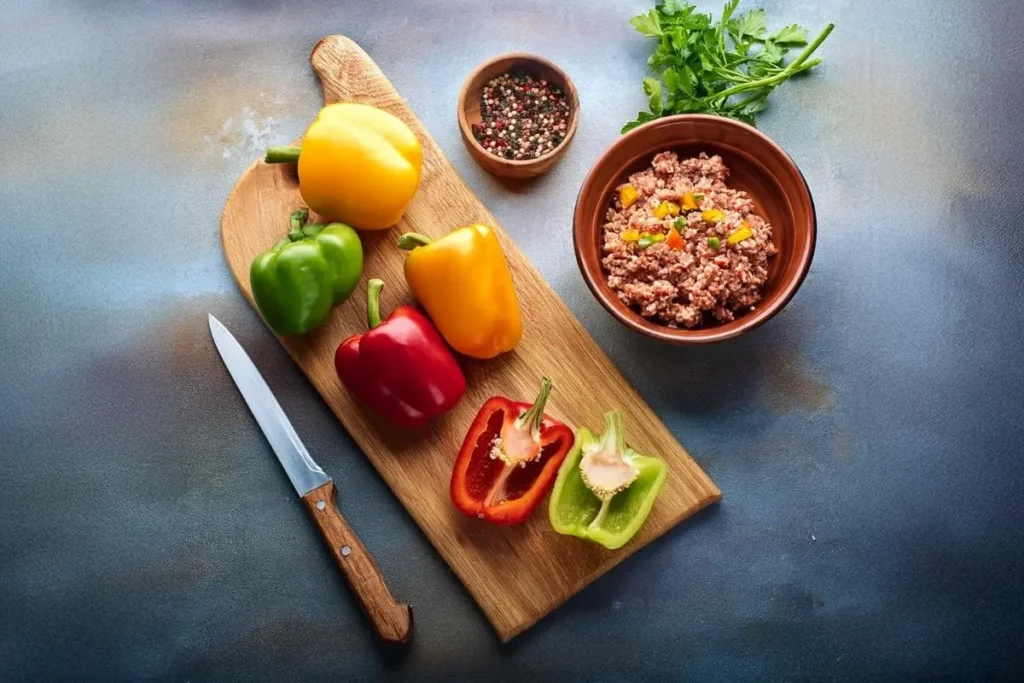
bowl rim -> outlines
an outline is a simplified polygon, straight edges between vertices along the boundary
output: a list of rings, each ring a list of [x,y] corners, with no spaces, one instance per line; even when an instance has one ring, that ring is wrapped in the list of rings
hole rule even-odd
[[[509,167],[527,167],[543,161],[557,153],[570,143],[577,130],[579,121],[579,103],[578,92],[575,84],[566,72],[550,60],[534,53],[512,51],[499,54],[485,60],[472,69],[463,82],[459,92],[457,117],[464,138],[479,152],[495,159]],[[566,92],[570,107],[569,116],[569,123],[564,139],[553,149],[538,157],[520,160],[502,158],[492,154],[475,140],[466,115],[466,101],[471,82],[485,69],[495,63],[506,59],[517,59],[539,63],[551,69],[564,79],[567,85]]]
[[[698,345],[715,343],[734,338],[759,327],[771,319],[790,302],[807,277],[816,250],[817,236],[817,214],[813,196],[802,171],[789,154],[776,142],[755,127],[731,118],[708,114],[679,114],[658,118],[638,126],[619,137],[602,152],[587,174],[577,194],[573,216],[573,242],[576,261],[584,281],[594,297],[614,318],[627,327],[643,335],[678,345]],[[781,295],[771,305],[759,310],[746,321],[732,329],[721,331],[721,327],[673,328],[657,323],[655,329],[647,329],[625,314],[630,310],[614,296],[610,300],[600,289],[593,275],[584,263],[580,241],[581,225],[581,199],[585,190],[593,184],[600,164],[610,153],[628,143],[630,138],[652,128],[686,121],[704,121],[726,126],[733,126],[751,133],[779,154],[788,166],[795,171],[810,208],[809,236],[807,247],[799,256],[802,260],[799,271],[784,287]],[[604,274],[599,261],[597,277]],[[687,144],[686,140],[678,144]]]

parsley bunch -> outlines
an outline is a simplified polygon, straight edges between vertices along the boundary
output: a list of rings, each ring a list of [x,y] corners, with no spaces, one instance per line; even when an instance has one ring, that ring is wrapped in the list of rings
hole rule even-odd
[[[773,89],[794,75],[809,70],[821,62],[818,58],[808,59],[834,28],[830,22],[808,46],[804,27],[794,24],[769,34],[764,9],[757,9],[733,16],[740,0],[728,0],[717,23],[713,22],[711,15],[698,13],[694,6],[683,0],[663,0],[648,12],[630,19],[630,24],[643,35],[658,39],[658,46],[647,61],[653,72],[660,73],[660,78],[651,76],[643,79],[643,88],[649,99],[649,112],[639,112],[637,119],[623,126],[623,133],[645,122],[667,115],[685,113],[708,113],[735,118],[754,125],[756,115],[766,107],[766,99]],[[807,46],[787,65],[784,58],[792,47]]]

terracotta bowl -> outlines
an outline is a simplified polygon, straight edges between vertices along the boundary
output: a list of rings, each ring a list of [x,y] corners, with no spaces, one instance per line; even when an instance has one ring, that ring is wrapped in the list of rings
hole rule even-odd
[[[487,171],[498,176],[513,178],[526,178],[539,175],[549,170],[565,153],[577,130],[579,118],[579,103],[577,90],[569,77],[559,68],[549,61],[541,57],[524,53],[507,53],[498,56],[480,65],[472,72],[464,83],[459,96],[457,115],[463,142],[476,162]],[[569,102],[569,116],[565,138],[555,149],[536,159],[522,160],[509,160],[489,154],[474,138],[471,126],[481,122],[480,103],[482,88],[493,78],[513,70],[522,71],[537,79],[542,79],[554,84],[562,90]]]
[[[816,215],[811,194],[801,173],[793,161],[777,144],[753,127],[727,118],[707,115],[680,115],[659,119],[643,125],[622,136],[601,156],[584,181],[576,203],[574,219],[574,244],[579,267],[586,283],[600,303],[623,324],[646,335],[674,344],[700,344],[716,342],[735,337],[766,322],[788,303],[802,283],[809,269],[816,242]],[[631,174],[647,167],[656,153],[666,150],[676,151],[683,159],[703,152],[721,155],[730,172],[727,182],[730,187],[746,191],[752,197],[758,214],[770,221],[778,253],[769,259],[769,277],[762,289],[762,297],[755,310],[739,313],[734,321],[719,324],[706,315],[704,326],[694,329],[678,329],[644,318],[620,301],[608,285],[601,263],[602,226],[617,187]]]

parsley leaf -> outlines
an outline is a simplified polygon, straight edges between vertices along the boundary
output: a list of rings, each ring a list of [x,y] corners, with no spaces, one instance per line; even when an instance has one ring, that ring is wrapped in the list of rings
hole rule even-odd
[[[630,24],[638,31],[645,36],[653,37],[662,35],[662,31],[660,22],[658,9],[651,9],[647,14],[639,15],[634,17],[629,20]]]
[[[674,67],[668,67],[662,74],[662,80],[666,88],[670,93],[676,90],[679,84],[679,81],[677,73]]]
[[[655,119],[659,117],[647,112],[639,112],[636,120],[626,124],[623,128],[622,133],[627,132],[638,126]]]
[[[644,91],[649,97],[649,108],[652,114],[656,116],[661,114],[663,110],[662,103],[662,86],[660,81],[653,77],[647,77],[643,79],[643,87]]]
[[[717,22],[685,0],[660,0],[654,8],[629,20],[631,25],[643,35],[655,39],[657,44],[647,62],[653,74],[643,79],[643,89],[648,99],[648,111],[638,113],[637,118],[624,126],[623,132],[661,116],[683,113],[708,113],[731,117],[753,124],[757,114],[767,106],[767,98],[774,89],[793,75],[814,68],[821,60],[810,57],[835,27],[831,23],[794,59],[787,64],[786,56],[791,47],[808,45],[804,27],[793,23],[769,34],[766,13],[762,8],[736,13],[741,0],[728,0]]]
[[[728,0],[724,6],[719,24],[720,30],[726,27],[731,16],[739,4],[740,0]]]
[[[806,45],[807,42],[805,29],[798,25],[795,24],[784,27],[770,36],[770,40],[777,44],[790,45]]]
[[[767,25],[765,11],[761,9],[749,11],[728,22],[728,27],[734,38],[739,39],[745,36],[756,38],[762,38],[767,30]]]
[[[693,83],[694,77],[693,73],[688,66],[682,65],[677,71],[677,83],[678,89],[688,95],[693,96]]]
[[[680,2],[680,0],[665,0],[661,8],[661,12],[666,15],[674,15],[686,11],[688,7],[685,2]],[[692,11],[692,6],[689,10]]]
[[[778,65],[783,60],[784,54],[781,48],[772,40],[766,40],[761,51],[758,58],[763,61],[767,62],[774,65]]]

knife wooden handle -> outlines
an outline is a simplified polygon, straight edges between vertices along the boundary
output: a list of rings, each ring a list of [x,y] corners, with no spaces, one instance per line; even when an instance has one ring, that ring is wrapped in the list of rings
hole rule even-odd
[[[412,612],[410,606],[396,602],[387,587],[376,563],[341,514],[335,502],[335,484],[331,481],[309,491],[302,499],[313,518],[345,578],[380,637],[388,643],[405,643],[410,637],[412,626]]]

